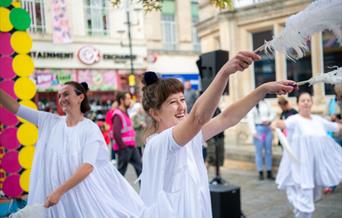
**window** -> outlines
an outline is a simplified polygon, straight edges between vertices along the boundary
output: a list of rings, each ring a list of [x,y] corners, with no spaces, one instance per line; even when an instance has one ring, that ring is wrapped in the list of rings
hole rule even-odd
[[[270,81],[274,81],[276,79],[275,68],[275,60],[274,55],[267,56],[267,55],[263,53],[261,54],[262,60],[254,62],[254,69],[255,87],[257,87],[262,84]],[[267,41],[272,40],[273,33],[272,29],[267,31],[260,32],[254,33],[252,33],[253,46],[253,50],[257,49],[259,47],[264,44],[264,41],[267,40]],[[273,94],[271,95],[267,95],[266,98],[277,97]]]
[[[322,34],[323,55],[324,69],[324,73],[334,70],[334,69],[328,68],[334,66],[342,67],[342,45],[338,43],[336,36],[331,32],[325,30]],[[328,95],[333,95],[334,93],[333,89],[333,85],[329,84],[325,84],[325,94]]]
[[[163,48],[167,50],[175,50],[176,48],[176,40],[175,17],[171,15],[162,15],[162,38]]]
[[[199,19],[198,12],[198,2],[197,0],[193,0],[191,1],[191,5],[192,23],[192,35],[193,49],[196,51],[200,51],[201,49],[200,45],[200,41],[199,39],[197,30],[195,26],[197,23]]]
[[[109,1],[105,0],[85,0],[85,11],[86,25],[87,34],[90,35],[108,35],[109,31],[109,10],[110,8]]]
[[[31,20],[30,31],[33,32],[46,32],[45,16],[44,7],[44,0],[21,0],[21,2],[22,8],[23,8],[29,12]]]
[[[309,39],[307,42],[308,49],[310,50],[305,52],[305,56],[295,61],[290,60],[288,59],[286,60],[287,72],[287,79],[296,81],[297,82],[304,81],[310,79],[312,76],[312,63],[311,58],[310,45],[311,41]],[[310,93],[313,94],[313,87],[307,84],[300,86],[298,92],[296,93],[290,93],[289,96],[296,96],[296,94],[305,91]]]
[[[175,11],[175,1],[166,0],[162,2],[161,16],[162,34],[162,39],[163,49],[168,50],[175,50],[177,45],[176,32]]]

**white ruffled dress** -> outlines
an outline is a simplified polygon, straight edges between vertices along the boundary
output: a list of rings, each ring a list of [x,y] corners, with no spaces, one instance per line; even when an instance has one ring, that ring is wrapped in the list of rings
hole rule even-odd
[[[26,119],[38,125],[39,133],[39,137],[36,147],[34,159],[31,171],[28,201],[28,205],[39,204],[43,203],[47,196],[59,186],[73,175],[73,173],[84,163],[90,163],[94,168],[93,172],[84,180],[63,195],[59,202],[45,211],[45,217],[67,218],[98,217],[123,218],[133,218],[140,217],[143,210],[143,203],[139,196],[126,180],[120,174],[109,161],[108,150],[98,126],[89,119],[85,119],[72,128],[66,125],[65,117],[43,112],[37,112],[21,106],[17,115],[21,116]]]
[[[332,138],[327,135],[326,131],[339,131],[337,124],[326,120],[316,115],[312,115],[312,119],[307,119],[298,114],[289,117],[285,122],[288,133],[288,140],[291,147],[300,163],[298,163],[290,159],[286,151],[284,151],[282,159],[279,168],[278,174],[276,179],[279,189],[285,189],[290,186],[300,187],[302,189],[312,189],[316,187],[325,187],[337,185],[342,181],[342,148]]]
[[[145,204],[149,209],[144,212],[144,217],[163,218],[208,218],[212,217],[210,196],[207,173],[202,154],[203,137],[202,132],[198,133],[191,141],[184,146],[178,145],[173,138],[172,131],[172,127],[158,134],[153,135],[148,139],[146,147],[144,151],[143,160],[143,168],[141,176],[141,186],[140,195]]]

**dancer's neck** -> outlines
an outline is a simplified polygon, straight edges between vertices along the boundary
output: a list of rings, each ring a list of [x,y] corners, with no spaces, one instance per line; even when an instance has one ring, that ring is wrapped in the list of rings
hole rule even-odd
[[[311,119],[311,113],[300,113],[301,116],[307,119]]]
[[[66,116],[66,123],[68,127],[69,125],[69,127],[77,125],[78,123],[84,119],[84,117],[82,113],[80,112],[75,112],[73,113],[68,113]]]

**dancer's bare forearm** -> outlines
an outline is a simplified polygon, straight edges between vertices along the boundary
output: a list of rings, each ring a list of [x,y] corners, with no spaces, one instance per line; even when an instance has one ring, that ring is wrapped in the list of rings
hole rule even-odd
[[[11,112],[15,114],[18,112],[19,107],[19,103],[13,98],[5,92],[2,90],[0,90],[0,104],[4,107]]]

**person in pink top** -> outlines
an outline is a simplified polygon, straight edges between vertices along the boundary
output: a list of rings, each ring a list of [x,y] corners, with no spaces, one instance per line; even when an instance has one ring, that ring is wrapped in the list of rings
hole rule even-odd
[[[140,155],[136,146],[135,137],[135,132],[133,127],[133,123],[128,114],[127,111],[131,104],[131,97],[130,93],[126,92],[122,92],[117,95],[118,108],[114,110],[113,115],[113,135],[114,143],[113,148],[118,155],[118,169],[120,173],[124,176],[127,169],[128,163],[132,164],[136,172],[137,176],[139,176],[142,170],[142,164]]]

